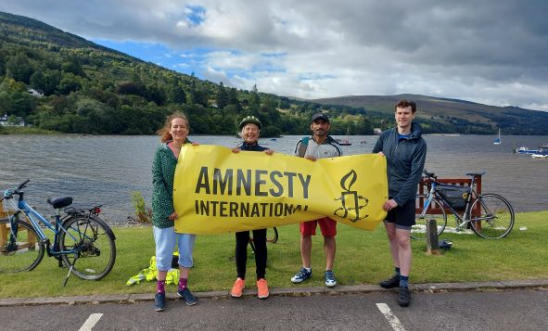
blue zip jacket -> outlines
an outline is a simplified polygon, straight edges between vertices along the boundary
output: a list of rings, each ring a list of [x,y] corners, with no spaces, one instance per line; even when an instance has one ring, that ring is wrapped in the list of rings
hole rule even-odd
[[[422,129],[419,124],[413,122],[411,128],[411,132],[408,138],[398,139],[398,132],[396,127],[383,132],[377,141],[372,152],[377,153],[382,151],[386,158],[388,167],[387,171],[388,175],[389,196],[396,201],[399,206],[404,205],[407,201],[416,199],[417,186],[421,178],[425,163],[427,151],[427,147],[426,143],[422,137]]]

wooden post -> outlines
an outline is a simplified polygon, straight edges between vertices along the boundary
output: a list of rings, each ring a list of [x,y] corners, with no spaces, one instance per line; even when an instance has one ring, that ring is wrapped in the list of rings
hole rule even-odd
[[[7,224],[3,223],[1,224],[0,225],[0,255],[4,250],[4,246],[6,245],[7,241],[7,237],[8,233]]]
[[[435,255],[439,254],[439,249],[437,229],[437,223],[435,219],[427,219],[426,222],[426,235],[427,253],[430,255]]]

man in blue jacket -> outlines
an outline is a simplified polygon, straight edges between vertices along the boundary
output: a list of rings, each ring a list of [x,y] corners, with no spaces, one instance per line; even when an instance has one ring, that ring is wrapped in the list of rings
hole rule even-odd
[[[395,106],[395,113],[396,127],[383,132],[373,149],[373,153],[380,153],[387,157],[389,198],[383,205],[383,209],[389,212],[384,222],[388,237],[392,256],[395,268],[395,276],[381,282],[380,286],[387,288],[399,287],[398,304],[403,307],[410,305],[411,297],[408,286],[409,275],[412,255],[410,241],[410,231],[415,222],[415,205],[417,186],[421,178],[425,163],[427,147],[422,135],[422,129],[418,123],[413,123],[416,111],[416,103],[409,100],[400,100]]]

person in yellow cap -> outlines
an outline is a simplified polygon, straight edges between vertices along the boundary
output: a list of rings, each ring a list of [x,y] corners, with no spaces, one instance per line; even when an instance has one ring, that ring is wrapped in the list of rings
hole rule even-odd
[[[269,297],[269,292],[266,278],[267,250],[266,239],[267,229],[260,229],[258,230],[253,230],[253,240],[255,247],[255,256],[258,296],[261,300]],[[262,126],[261,122],[255,116],[247,116],[239,123],[239,135],[243,138],[243,142],[232,150],[235,154],[241,151],[247,151],[264,152],[269,155],[273,155],[273,151],[258,144],[259,137]],[[235,256],[237,271],[237,278],[233,285],[230,293],[232,297],[238,298],[242,296],[245,285],[247,254],[247,248],[250,238],[249,231],[236,232],[236,241]]]

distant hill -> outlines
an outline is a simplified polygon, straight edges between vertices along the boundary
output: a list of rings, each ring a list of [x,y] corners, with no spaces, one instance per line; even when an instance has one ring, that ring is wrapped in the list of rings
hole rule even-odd
[[[173,71],[97,44],[34,19],[0,12],[0,116],[6,115],[11,118],[23,118],[26,124],[43,129],[71,133],[106,134],[153,134],[162,126],[166,115],[176,110],[182,111],[188,115],[193,134],[234,134],[241,117],[250,115],[257,116],[263,123],[262,136],[276,136],[282,134],[305,134],[309,132],[309,119],[312,114],[321,111],[331,116],[331,134],[373,134],[373,127],[387,127],[393,125],[393,105],[398,98],[407,97],[415,99],[420,106],[419,119],[427,132],[494,134],[500,126],[506,134],[548,134],[548,113],[539,112],[516,108],[501,108],[476,104],[464,101],[416,96],[365,96],[310,100],[304,100],[262,93],[254,86],[247,90],[239,90]],[[7,130],[0,125],[0,133]]]
[[[310,101],[326,105],[341,105],[365,109],[366,111],[392,115],[394,111],[394,104],[401,99],[412,99],[418,104],[417,118],[428,131],[434,131],[468,133],[492,133],[500,128],[506,134],[543,135],[548,134],[546,128],[548,121],[548,112],[537,111],[515,107],[500,107],[485,105],[463,100],[431,97],[421,95],[404,94],[388,96],[348,96],[333,98],[314,99]]]

